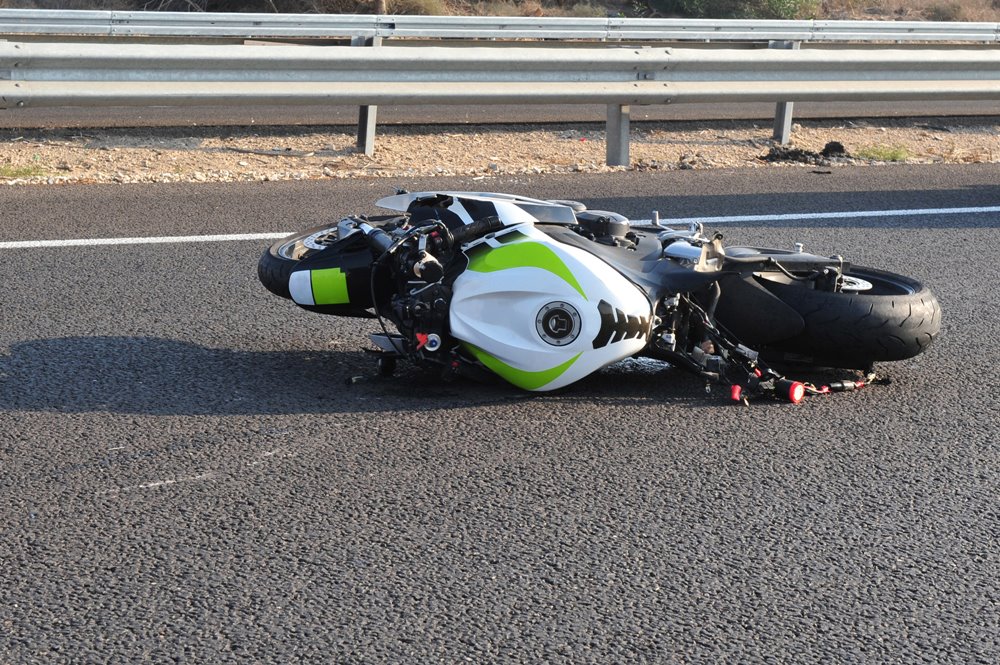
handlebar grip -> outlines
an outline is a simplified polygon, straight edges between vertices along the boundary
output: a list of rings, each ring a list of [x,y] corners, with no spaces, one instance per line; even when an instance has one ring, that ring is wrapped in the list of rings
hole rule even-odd
[[[387,252],[394,242],[391,236],[383,230],[362,222],[358,227],[365,235],[368,242],[369,246],[378,257]]]
[[[478,220],[466,225],[457,228],[451,231],[455,244],[459,244],[503,229],[505,225],[497,216],[490,216]]]

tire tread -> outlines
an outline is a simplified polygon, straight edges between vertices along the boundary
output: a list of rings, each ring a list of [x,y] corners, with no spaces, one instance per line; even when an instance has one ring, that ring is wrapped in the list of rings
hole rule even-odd
[[[769,351],[813,358],[813,363],[842,367],[868,367],[874,362],[901,360],[921,354],[934,340],[940,331],[941,309],[937,297],[919,282],[903,276],[869,268],[856,267],[851,273],[862,277],[904,285],[910,292],[904,295],[895,294],[891,296],[856,293],[846,298],[841,295],[777,283],[769,284],[767,288],[798,312],[806,323],[802,334]]]

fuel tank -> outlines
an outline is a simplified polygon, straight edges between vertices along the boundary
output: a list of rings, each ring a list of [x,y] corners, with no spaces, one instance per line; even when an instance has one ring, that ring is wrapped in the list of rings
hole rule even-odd
[[[607,264],[585,250],[559,243],[530,224],[519,224],[467,246],[468,267],[454,282],[450,313],[451,334],[484,365],[514,385],[530,391],[548,391],[567,385],[605,366],[641,351],[648,344],[653,308],[643,292]]]

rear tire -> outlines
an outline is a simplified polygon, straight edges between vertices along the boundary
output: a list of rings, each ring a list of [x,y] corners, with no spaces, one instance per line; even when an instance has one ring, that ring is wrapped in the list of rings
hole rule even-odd
[[[805,329],[797,336],[762,349],[765,356],[774,359],[823,366],[863,369],[871,366],[873,362],[903,360],[920,354],[933,342],[940,330],[941,308],[935,295],[919,282],[901,275],[864,267],[852,267],[844,275],[869,282],[871,289],[851,292],[829,292],[808,288],[797,282],[788,283],[763,276],[756,277],[760,284],[800,314],[805,322]]]

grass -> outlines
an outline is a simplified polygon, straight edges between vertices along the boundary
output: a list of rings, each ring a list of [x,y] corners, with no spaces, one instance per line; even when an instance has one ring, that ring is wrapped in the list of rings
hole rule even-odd
[[[48,174],[47,170],[38,166],[0,166],[0,178],[21,178],[37,176],[43,176]]]
[[[910,158],[910,153],[904,146],[881,146],[875,145],[873,146],[867,146],[853,151],[852,156],[857,158],[887,162],[903,162]]]

